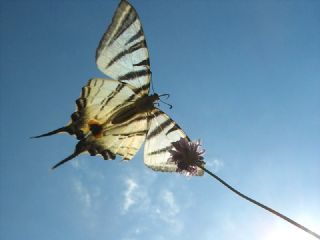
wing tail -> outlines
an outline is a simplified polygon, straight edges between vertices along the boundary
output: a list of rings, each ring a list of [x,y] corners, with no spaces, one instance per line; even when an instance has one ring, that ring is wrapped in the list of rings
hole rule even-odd
[[[52,167],[52,170],[65,163],[68,161],[72,160],[74,158],[80,154],[79,152],[75,152],[66,158],[62,160],[56,164]]]
[[[62,133],[65,132],[70,134],[71,133],[70,128],[69,126],[65,126],[49,132],[36,136],[30,137],[31,138],[39,138],[53,135],[58,133]]]

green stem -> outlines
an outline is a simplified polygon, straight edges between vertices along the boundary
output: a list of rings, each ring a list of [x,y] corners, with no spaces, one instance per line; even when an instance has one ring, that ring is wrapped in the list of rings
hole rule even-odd
[[[268,211],[277,216],[290,223],[304,231],[310,234],[319,239],[320,239],[320,235],[314,232],[300,224],[282,214],[267,206],[243,194],[231,186],[223,180],[216,175],[199,164],[199,166],[197,163],[197,166],[224,185],[226,187],[239,196],[252,203]]]

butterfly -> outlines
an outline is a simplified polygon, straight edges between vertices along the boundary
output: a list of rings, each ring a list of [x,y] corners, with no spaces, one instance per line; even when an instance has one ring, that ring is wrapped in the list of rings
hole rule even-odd
[[[83,153],[87,152],[91,155],[101,155],[105,160],[115,159],[118,154],[125,160],[131,160],[138,151],[144,142],[144,164],[155,171],[173,172],[177,170],[177,165],[169,161],[170,151],[173,147],[172,143],[184,138],[190,141],[188,137],[175,121],[155,106],[160,96],[156,93],[149,95],[151,76],[149,54],[143,30],[139,17],[133,6],[125,0],[122,0],[116,10],[111,23],[102,38],[96,51],[96,62],[99,69],[105,74],[111,77],[111,79],[101,78],[92,78],[82,89],[81,95],[76,101],[76,111],[71,115],[71,119],[66,126],[35,137],[36,138],[52,135],[58,133],[65,132],[76,136],[79,141],[76,146],[73,154],[54,165],[53,169]],[[196,175],[203,175],[203,171],[199,168]]]

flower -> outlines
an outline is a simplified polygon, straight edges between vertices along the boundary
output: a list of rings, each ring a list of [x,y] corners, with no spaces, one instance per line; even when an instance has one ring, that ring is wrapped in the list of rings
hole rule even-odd
[[[201,148],[201,145],[199,139],[195,142],[191,142],[186,138],[179,138],[181,139],[177,141],[172,143],[172,146],[175,148],[170,150],[169,151],[171,155],[169,159],[168,160],[169,163],[173,163],[177,164],[177,172],[192,176],[197,174],[197,166],[206,164],[203,160],[203,154],[205,150]]]

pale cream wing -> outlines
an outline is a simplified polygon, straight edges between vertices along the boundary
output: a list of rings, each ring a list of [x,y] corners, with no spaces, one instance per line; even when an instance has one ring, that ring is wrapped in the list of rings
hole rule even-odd
[[[135,88],[143,95],[148,94],[151,76],[149,57],[148,51],[141,23],[136,11],[127,1],[122,0],[119,5],[112,20],[112,22],[109,26],[106,32],[100,41],[99,45],[96,52],[96,62],[98,67],[102,72],[116,80],[129,83],[131,85]]]
[[[113,158],[109,156],[121,155],[124,160],[128,160],[132,159],[139,149],[145,140],[148,129],[148,119],[146,113],[140,113],[135,115],[127,121],[120,124],[111,124],[111,123],[103,125],[101,133],[97,136],[90,134],[85,140],[86,150],[92,155],[100,154],[106,159]]]
[[[90,80],[89,80],[88,84],[82,88],[82,92],[80,97],[76,101],[77,108],[75,112],[71,115],[71,119],[69,126],[77,136],[80,140],[86,135],[87,135],[90,129],[90,124],[98,124],[102,125],[110,121],[110,117],[116,112],[125,107],[131,104],[139,98],[140,96],[136,94],[130,85],[111,79],[95,78]]]
[[[167,163],[170,156],[168,150],[172,149],[172,142],[176,142],[181,138],[185,138],[189,139],[188,137],[175,121],[174,121],[166,114],[159,109],[155,108],[151,113],[150,117],[149,128],[146,139],[144,153],[144,161],[145,165],[152,169],[156,171],[170,172],[174,172],[177,170],[177,166],[173,163]],[[198,167],[196,175],[200,176],[203,175],[203,171]]]

